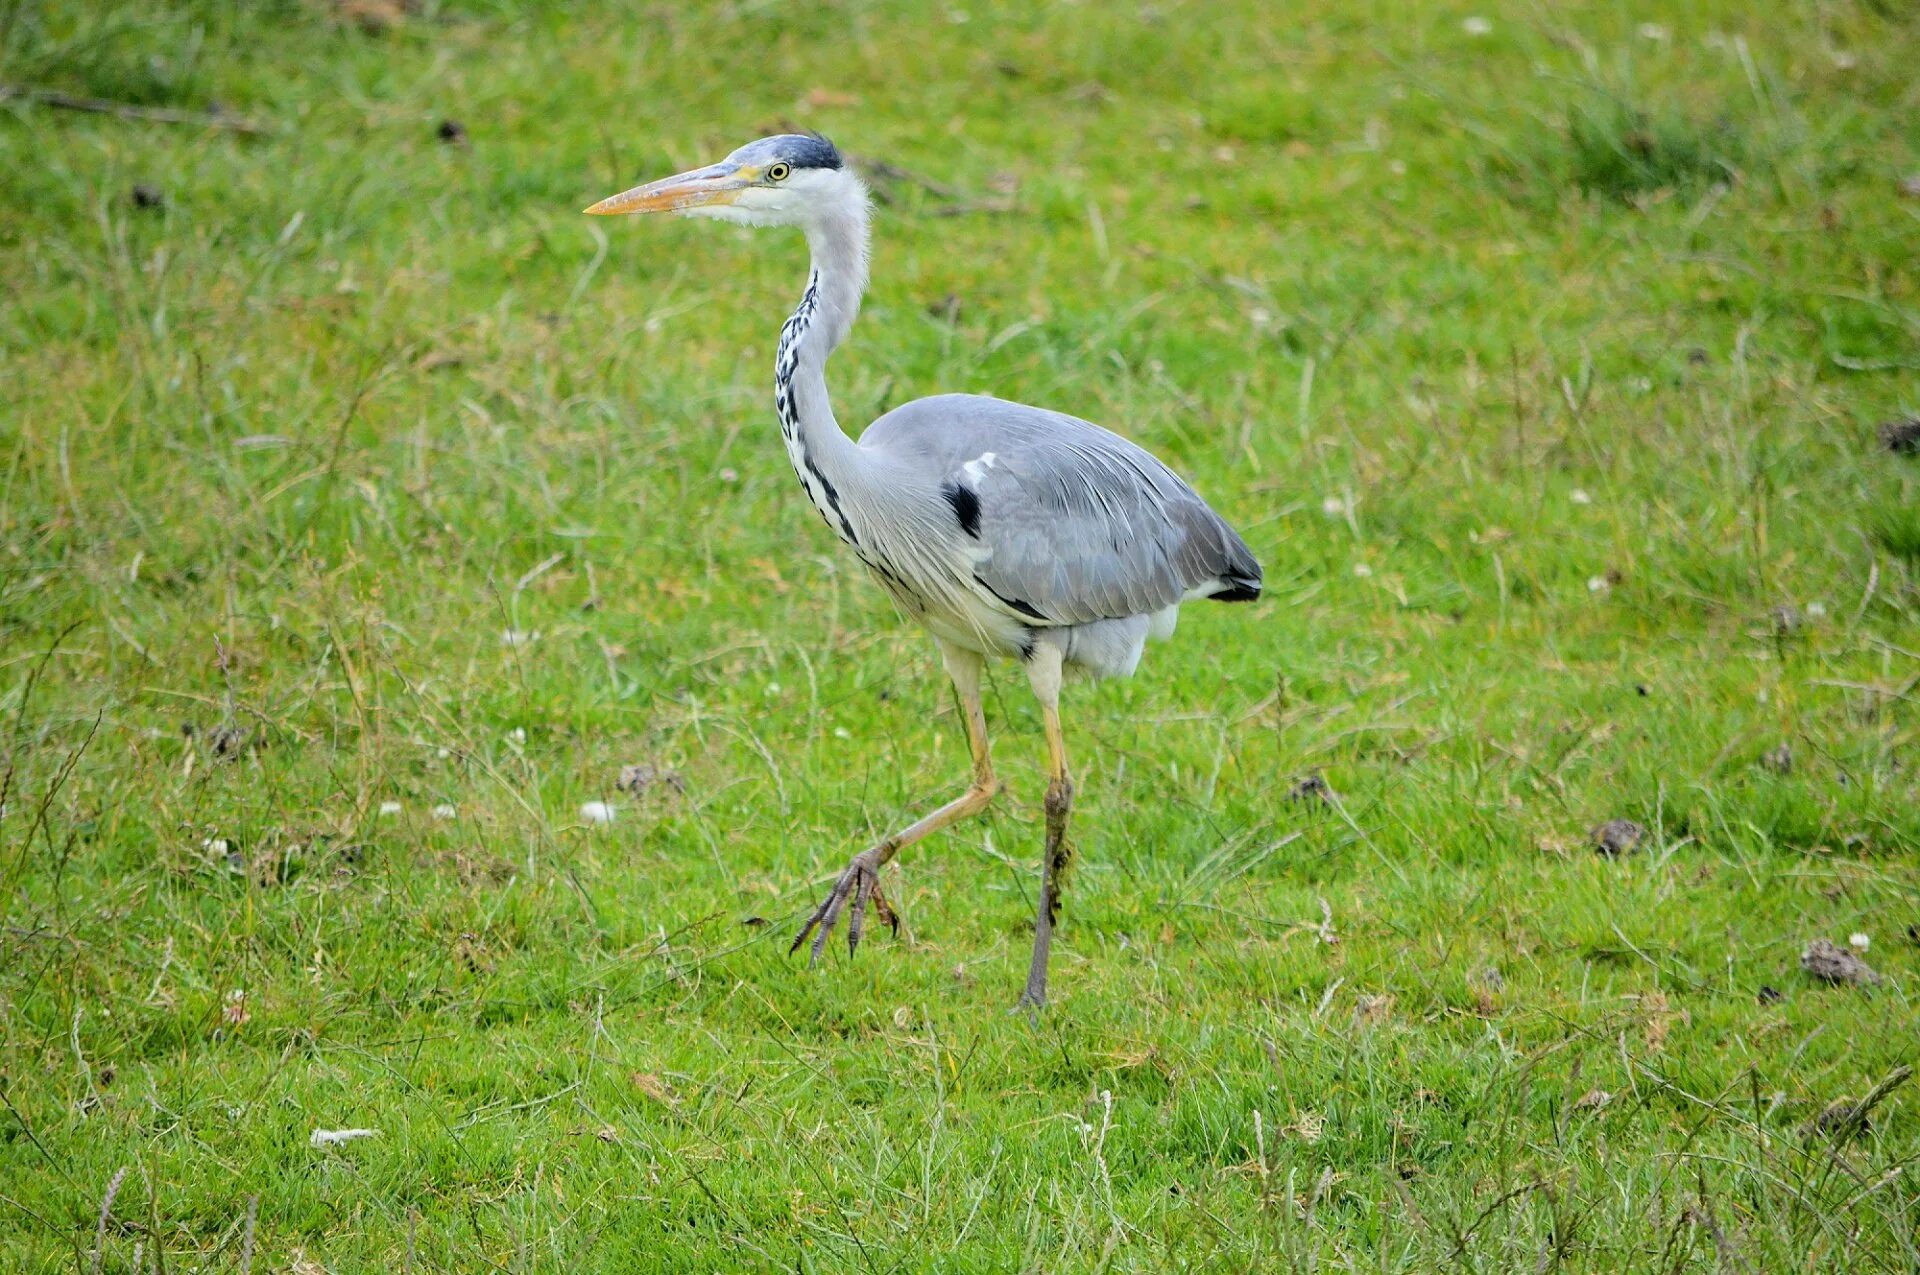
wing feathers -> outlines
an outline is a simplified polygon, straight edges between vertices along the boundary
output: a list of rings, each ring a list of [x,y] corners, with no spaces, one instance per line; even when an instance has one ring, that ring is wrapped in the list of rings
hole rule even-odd
[[[1261,569],[1239,536],[1166,466],[1137,445],[1087,422],[1045,410],[978,396],[946,395],[909,403],[872,424],[860,444],[911,463],[952,506],[947,523],[979,545],[971,568],[975,582],[1029,623],[1068,625],[1154,613],[1202,589],[1217,595],[1257,596]]]

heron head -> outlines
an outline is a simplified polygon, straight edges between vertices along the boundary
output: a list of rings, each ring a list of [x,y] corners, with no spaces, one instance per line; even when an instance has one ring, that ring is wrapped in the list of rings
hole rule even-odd
[[[789,134],[749,142],[719,162],[636,187],[603,200],[584,210],[593,216],[662,212],[706,217],[752,225],[805,225],[823,210],[864,195],[857,178],[845,168],[837,149],[822,136]]]

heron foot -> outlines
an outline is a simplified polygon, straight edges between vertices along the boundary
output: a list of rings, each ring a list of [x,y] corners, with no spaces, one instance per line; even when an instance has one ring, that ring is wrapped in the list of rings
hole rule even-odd
[[[876,848],[855,855],[832,889],[808,918],[789,949],[789,955],[796,953],[812,933],[809,967],[817,963],[843,910],[847,910],[847,936],[849,956],[855,953],[863,936],[866,911],[870,901],[876,914],[897,936],[900,924],[899,918],[880,889],[879,870],[884,861]]]

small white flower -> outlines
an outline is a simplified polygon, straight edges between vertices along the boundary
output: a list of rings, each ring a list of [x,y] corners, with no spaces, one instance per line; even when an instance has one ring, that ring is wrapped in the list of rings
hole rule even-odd
[[[1575,488],[1570,494],[1570,499],[1573,504],[1585,506],[1592,503],[1592,496],[1583,489]]]
[[[1353,576],[1360,578],[1367,578],[1373,576],[1373,570],[1370,565],[1364,563],[1356,563],[1353,567]]]
[[[1258,329],[1265,329],[1271,327],[1274,321],[1274,316],[1271,311],[1261,307],[1255,307],[1249,311],[1248,316],[1250,323]]]
[[[451,755],[451,750],[444,747],[436,749],[436,755],[438,759],[448,759]]]
[[[216,855],[226,855],[230,849],[230,844],[225,838],[210,838],[203,840],[202,847]]]
[[[610,824],[616,818],[616,810],[611,804],[601,801],[589,801],[580,806],[580,816],[583,821],[592,824]]]
[[[1662,42],[1668,39],[1669,33],[1667,28],[1659,24],[1649,22],[1638,25],[1637,32],[1641,37],[1650,41]]]
[[[1493,29],[1493,24],[1489,19],[1479,16],[1469,16],[1462,21],[1462,28],[1467,34],[1478,37],[1490,34]]]
[[[1590,592],[1597,594],[1605,592],[1611,587],[1605,576],[1592,576],[1587,582],[1587,586]]]
[[[732,484],[739,482],[738,471],[730,467],[724,467],[718,471],[717,476],[721,482]]]
[[[507,629],[502,632],[500,639],[502,645],[508,648],[517,648],[529,645],[540,638],[539,631],[524,631],[516,629]]]
[[[1849,944],[1856,952],[1865,953],[1869,949],[1871,941],[1869,934],[1862,932],[1855,932],[1850,935]]]
[[[433,817],[438,820],[451,820],[457,816],[457,809],[451,804],[444,803],[434,806],[431,812]]]
[[[1329,517],[1343,517],[1348,509],[1344,497],[1334,496],[1328,496],[1323,499],[1322,508],[1323,513]]]
[[[1806,603],[1805,614],[1811,618],[1818,618],[1826,615],[1827,609],[1823,602],[1817,600]]]
[[[780,694],[782,690],[781,684],[777,682],[770,682],[765,687],[763,693],[768,696],[772,696]]]
[[[842,727],[836,727],[833,732],[835,738],[844,740],[852,738],[851,732],[846,728]]]
[[[382,816],[393,816],[402,813],[403,809],[402,803],[392,800],[382,801],[377,812]]]
[[[527,739],[527,733],[524,728],[516,727],[508,732],[506,737],[509,743],[516,745],[524,745]]]

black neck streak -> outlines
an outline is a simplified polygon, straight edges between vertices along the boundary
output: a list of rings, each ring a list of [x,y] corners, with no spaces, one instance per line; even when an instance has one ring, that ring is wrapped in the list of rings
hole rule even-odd
[[[794,382],[800,358],[800,347],[817,313],[819,277],[814,272],[797,308],[783,327],[776,355],[775,399],[776,410],[791,463],[813,505],[825,521],[844,541],[858,549],[859,540],[841,505],[839,493],[808,450],[799,416]]]

